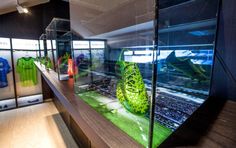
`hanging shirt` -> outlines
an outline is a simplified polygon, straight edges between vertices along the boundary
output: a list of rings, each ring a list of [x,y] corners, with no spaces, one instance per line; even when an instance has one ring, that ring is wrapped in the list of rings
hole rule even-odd
[[[5,59],[0,57],[0,88],[7,87],[8,86],[7,75],[10,71],[11,67],[9,65],[8,61]]]
[[[37,69],[35,64],[34,63],[34,58],[30,57],[23,57],[17,60],[17,68],[16,70],[19,75],[20,79],[21,85],[26,87],[28,86],[37,85],[38,82],[37,77]]]

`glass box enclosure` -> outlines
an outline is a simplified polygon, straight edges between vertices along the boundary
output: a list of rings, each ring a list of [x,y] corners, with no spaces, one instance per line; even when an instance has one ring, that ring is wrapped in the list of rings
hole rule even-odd
[[[45,56],[45,50],[46,50],[45,46],[46,34],[42,34],[39,38],[39,53],[38,54],[40,58],[46,57]]]
[[[145,147],[157,147],[181,125],[188,119],[191,115],[208,97],[210,88],[211,72],[214,54],[214,41],[216,32],[218,0],[160,0],[156,3],[152,0],[123,0],[115,1],[101,0],[98,2],[81,0],[83,1],[71,0],[70,10],[71,20],[71,27],[73,34],[73,54],[76,70],[74,77],[75,81],[75,91],[78,96],[93,108],[139,143]],[[98,49],[93,46],[98,46],[103,47]]]
[[[70,74],[70,69],[69,64],[71,60],[72,62],[71,51],[71,40],[70,25],[70,21],[65,19],[55,18],[51,21],[51,22],[46,29],[47,41],[47,47],[48,57],[51,59],[52,63],[55,63],[55,69],[58,73],[58,76],[59,80],[68,80],[70,75],[74,75],[72,74]],[[55,48],[56,50],[56,55],[55,52]]]
[[[56,68],[55,69],[56,64],[54,63],[56,63],[55,59],[56,53],[56,44],[55,40],[49,39],[47,39],[47,52],[50,63],[49,62],[50,66],[50,70],[51,69],[55,70]]]
[[[15,108],[16,106],[15,90],[14,85],[13,69],[12,62],[12,56],[11,43],[9,38],[4,38],[0,37],[0,95],[0,111],[6,110],[8,109]]]
[[[47,69],[51,68],[52,70],[52,65],[51,60],[48,55],[47,48],[46,48],[47,46],[46,41],[47,37],[46,34],[42,34],[39,39],[39,47],[40,45],[39,50],[39,58],[36,59],[40,62],[40,64],[44,65],[46,69]]]
[[[13,40],[12,38],[12,43],[14,66],[17,94],[16,92],[18,106],[23,106],[43,102],[42,89],[41,76],[34,62],[38,56],[39,44],[38,40],[18,39],[14,38]]]

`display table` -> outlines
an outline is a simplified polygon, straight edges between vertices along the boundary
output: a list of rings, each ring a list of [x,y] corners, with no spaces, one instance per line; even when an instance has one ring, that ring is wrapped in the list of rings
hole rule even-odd
[[[60,103],[63,115],[65,115],[63,119],[66,120],[65,122],[75,138],[79,145],[85,147],[103,147],[101,148],[110,147],[143,147],[136,142],[125,133],[118,128],[109,121],[99,114],[77,96],[74,94],[73,83],[73,79],[66,81],[59,81],[57,73],[51,70],[46,70],[44,66],[37,62],[34,62],[41,73],[43,78],[47,83],[49,85],[55,96],[56,100],[54,101],[56,105]]]

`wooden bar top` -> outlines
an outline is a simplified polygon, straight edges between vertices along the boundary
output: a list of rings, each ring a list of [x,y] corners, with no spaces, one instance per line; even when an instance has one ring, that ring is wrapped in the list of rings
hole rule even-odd
[[[73,83],[73,79],[66,81],[59,81],[57,73],[51,70],[46,70],[44,66],[41,66],[40,62],[35,62],[35,63],[42,75],[45,80],[51,88],[55,95],[57,96],[61,103],[73,119],[89,139],[91,143],[92,147],[103,147],[101,148],[110,147],[118,148],[137,147],[144,147],[135,141],[125,133],[104,117],[97,112],[77,96],[74,94]]]

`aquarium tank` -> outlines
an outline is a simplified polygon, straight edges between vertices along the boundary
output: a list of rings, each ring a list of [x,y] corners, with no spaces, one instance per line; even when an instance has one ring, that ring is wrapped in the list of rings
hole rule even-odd
[[[51,62],[50,67],[54,67],[53,68],[58,74],[58,79],[61,80],[68,80],[70,76],[73,76],[72,67],[73,63],[72,65],[71,46],[71,38],[70,25],[70,21],[66,19],[58,18],[53,18],[49,25],[48,25],[46,29],[47,41],[46,40],[47,46],[47,50],[48,58],[49,58]]]
[[[125,0],[113,1],[101,0],[97,2],[72,0],[70,5],[71,9],[71,31],[73,32],[72,43],[72,52],[75,70],[74,75],[74,88],[78,98],[85,102],[141,145],[145,147],[158,147],[195,112],[208,97],[210,89],[212,68],[214,55],[214,48],[217,26],[217,20],[218,0],[160,0],[155,2],[152,0]]]

